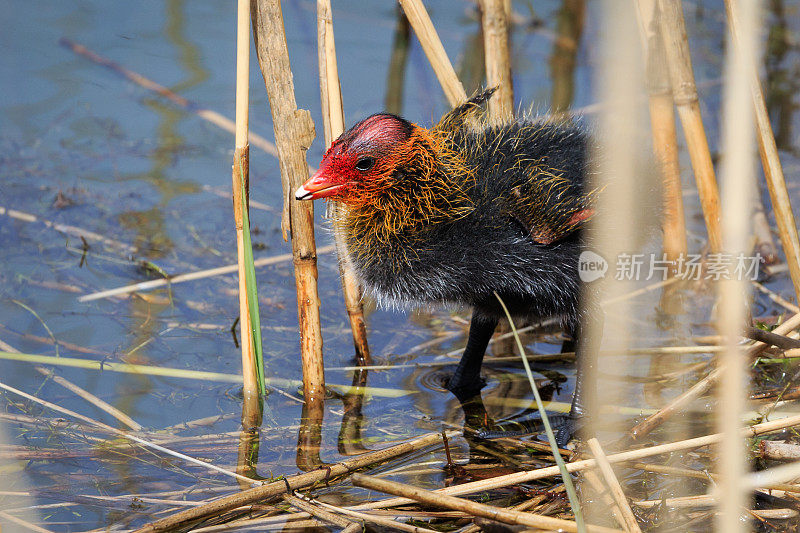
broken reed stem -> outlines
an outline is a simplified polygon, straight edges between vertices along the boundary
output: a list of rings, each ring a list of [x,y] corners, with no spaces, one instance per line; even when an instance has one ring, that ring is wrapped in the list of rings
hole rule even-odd
[[[326,148],[344,132],[344,114],[336,55],[330,0],[317,0],[318,47],[318,55],[320,86],[325,144]],[[357,362],[370,365],[371,359],[367,338],[362,299],[362,289],[350,264],[344,260],[339,263],[344,298],[352,332]],[[344,258],[346,247],[343,235],[337,231],[334,235],[338,256]],[[341,211],[347,208],[338,202],[329,202],[330,217],[337,220]]]
[[[663,248],[668,260],[675,261],[688,253],[682,191],[679,156],[671,86],[667,71],[663,38],[659,24],[656,0],[637,0],[639,26],[646,57],[646,80],[649,96],[649,108],[654,150],[661,169],[663,188],[663,200],[664,210],[662,223],[663,235]]]
[[[620,518],[623,526],[627,532],[642,533],[622,488],[597,438],[590,438],[587,443],[591,451],[597,462],[600,471],[620,512]]]
[[[454,70],[428,14],[421,0],[398,0],[404,11],[444,91],[450,106],[454,107],[467,100],[466,93]]]
[[[293,192],[308,180],[308,167],[305,153],[315,137],[314,124],[308,111],[298,109],[295,99],[293,78],[287,47],[280,0],[254,0],[251,11],[257,54],[268,95],[282,174],[284,206],[289,212],[289,227],[284,227],[284,235],[290,231],[294,260],[305,402],[310,412],[321,415],[325,391],[322,352],[322,343],[317,282],[317,260],[313,227],[314,215],[312,202],[301,202],[294,199]]]
[[[242,419],[243,427],[254,427],[258,425],[259,401],[260,397],[255,349],[253,343],[252,326],[246,281],[246,268],[243,209],[249,209],[249,146],[247,141],[249,125],[249,62],[250,40],[249,24],[250,0],[238,0],[237,7],[236,74],[235,148],[232,170],[232,188],[233,208],[236,236],[238,272],[238,288],[243,387],[243,412]]]
[[[488,106],[489,114],[494,121],[501,122],[513,119],[514,109],[513,88],[511,66],[509,51],[509,38],[508,15],[505,8],[505,0],[480,0],[485,56],[487,86],[499,88],[489,101]]]
[[[172,530],[182,526],[192,524],[207,517],[217,515],[237,508],[246,506],[327,480],[350,473],[351,471],[373,465],[441,442],[441,434],[431,433],[415,439],[381,450],[367,453],[352,459],[331,465],[320,469],[289,477],[224,497],[191,509],[187,509],[141,527],[134,533],[152,533]],[[451,437],[458,434],[452,432]]]
[[[371,476],[356,473],[351,476],[353,484],[370,489],[408,498],[420,503],[462,511],[466,513],[502,522],[508,524],[516,524],[545,529],[578,532],[577,524],[573,521],[496,507],[423,489],[408,485]],[[591,525],[587,525],[587,530],[597,532],[610,532],[619,530]]]
[[[720,252],[722,245],[720,229],[720,206],[719,193],[712,160],[702,120],[697,90],[693,72],[689,47],[682,10],[681,0],[658,0],[662,34],[674,101],[683,127],[691,162],[694,172],[708,234],[710,248],[714,252]]]
[[[800,245],[797,228],[779,156],[761,86],[755,66],[756,57],[752,56],[750,61],[745,65],[754,109],[759,151],[781,241],[786,258],[797,301],[800,301]],[[741,34],[742,23],[737,0],[725,0],[726,13],[735,51],[739,54],[747,54],[746,45],[742,47],[742,39],[747,37]]]
[[[640,438],[649,433],[670,417],[681,410],[687,405],[707,392],[719,379],[721,375],[721,369],[717,368],[685,392],[672,400],[657,412],[632,428],[629,433],[630,437],[635,440]],[[786,335],[800,326],[800,313],[794,315],[772,332],[779,335]],[[769,345],[758,342],[747,349],[744,356],[745,360],[749,360],[763,352]]]

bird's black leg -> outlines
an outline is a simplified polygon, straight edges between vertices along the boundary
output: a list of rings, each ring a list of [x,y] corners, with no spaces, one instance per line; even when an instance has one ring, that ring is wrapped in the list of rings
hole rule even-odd
[[[476,312],[473,313],[470,325],[468,342],[458,366],[454,373],[450,378],[446,387],[463,403],[478,394],[485,384],[480,375],[481,366],[487,346],[498,323],[498,319],[481,316]]]

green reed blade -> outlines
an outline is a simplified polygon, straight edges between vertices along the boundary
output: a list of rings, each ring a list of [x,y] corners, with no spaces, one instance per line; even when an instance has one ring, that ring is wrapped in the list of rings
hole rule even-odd
[[[244,172],[240,164],[241,182],[241,203],[243,223],[243,251],[245,266],[245,280],[248,302],[248,312],[250,316],[252,346],[255,353],[258,386],[261,392],[262,396],[266,396],[266,387],[264,377],[264,370],[259,308],[258,298],[251,239],[249,217],[247,206]]]
[[[496,292],[493,292],[502,307],[508,320],[529,380],[553,455],[558,466],[561,474],[571,507],[573,511],[577,528],[580,533],[586,533],[586,525],[582,513],[579,500],[571,477],[562,458],[542,400],[534,380],[532,372],[526,356],[525,351],[511,316],[504,302]]]

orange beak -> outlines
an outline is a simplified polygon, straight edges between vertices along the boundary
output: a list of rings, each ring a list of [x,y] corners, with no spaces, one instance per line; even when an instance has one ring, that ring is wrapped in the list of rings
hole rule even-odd
[[[345,184],[341,183],[334,183],[324,171],[320,169],[304,184],[294,193],[297,200],[312,200],[327,197],[333,194]]]

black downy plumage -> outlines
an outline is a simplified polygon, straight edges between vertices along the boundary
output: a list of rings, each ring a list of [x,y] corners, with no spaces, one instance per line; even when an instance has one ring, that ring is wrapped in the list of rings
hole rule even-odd
[[[578,259],[583,247],[582,226],[592,215],[595,192],[588,187],[590,139],[583,129],[572,124],[522,120],[495,125],[480,120],[481,106],[494,92],[488,89],[447,114],[429,131],[391,114],[373,115],[346,131],[328,150],[317,174],[296,192],[298,199],[328,197],[345,203],[344,216],[335,222],[336,230],[343,232],[348,249],[346,258],[370,293],[386,306],[453,304],[470,306],[473,310],[468,342],[461,361],[446,386],[463,402],[478,394],[484,383],[479,374],[485,350],[503,312],[495,293],[502,299],[514,317],[534,320],[557,317],[573,338],[579,335],[581,322]],[[571,415],[582,416],[585,384],[579,371]],[[587,364],[593,357],[578,353]]]

